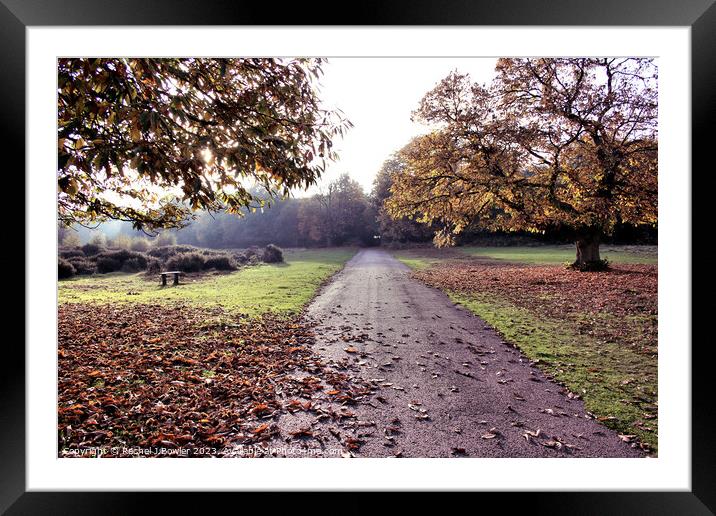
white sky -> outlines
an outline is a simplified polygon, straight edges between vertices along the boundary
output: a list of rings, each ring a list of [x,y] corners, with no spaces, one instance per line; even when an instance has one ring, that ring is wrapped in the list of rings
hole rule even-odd
[[[334,147],[339,156],[339,161],[330,164],[319,185],[324,185],[345,172],[360,183],[367,193],[371,190],[373,179],[383,163],[391,154],[404,146],[412,137],[425,131],[426,127],[410,122],[411,112],[416,109],[421,98],[452,70],[469,73],[473,81],[482,83],[490,82],[493,75],[496,58],[330,58],[323,68],[324,74],[320,82],[320,96],[326,108],[340,108],[354,125],[341,140],[335,140]],[[315,193],[314,188],[306,192],[294,192],[297,197]]]

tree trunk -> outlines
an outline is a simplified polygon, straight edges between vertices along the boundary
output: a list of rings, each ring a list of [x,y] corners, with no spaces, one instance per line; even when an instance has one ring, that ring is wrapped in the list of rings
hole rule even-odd
[[[580,236],[576,241],[576,258],[575,265],[579,267],[587,266],[591,263],[600,262],[600,254],[599,250],[600,244],[600,239],[598,234]]]

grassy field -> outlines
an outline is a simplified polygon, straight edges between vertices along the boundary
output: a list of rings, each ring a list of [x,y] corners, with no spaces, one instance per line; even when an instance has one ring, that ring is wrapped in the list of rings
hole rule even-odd
[[[255,316],[269,311],[285,314],[297,313],[313,296],[321,283],[341,268],[346,261],[356,252],[353,248],[285,251],[285,264],[265,264],[244,268],[232,273],[218,273],[186,276],[179,286],[160,287],[157,274],[149,277],[144,273],[110,273],[59,281],[58,294],[60,303],[169,303],[182,302],[202,306],[217,306],[229,311]]]
[[[415,270],[416,277],[445,291],[451,299],[481,317],[545,371],[584,399],[586,408],[607,425],[629,438],[633,435],[656,454],[658,446],[657,359],[655,296],[653,282],[655,274],[656,249],[614,249],[605,255],[621,269],[610,273],[567,273],[560,264],[572,258],[573,251],[557,247],[541,248],[506,248],[411,249],[394,252],[397,258]],[[642,297],[624,298],[640,288],[641,276],[651,271],[652,284],[639,292]],[[648,309],[639,306],[644,297],[653,300]],[[594,307],[588,294],[594,288],[594,299],[602,304]],[[582,290],[581,298],[574,292]]]
[[[471,256],[482,257],[513,262],[543,264],[559,264],[573,262],[575,258],[575,250],[573,245],[561,245],[557,246],[523,247],[475,247],[467,246],[456,249]],[[600,253],[602,258],[606,258],[611,263],[657,264],[657,251],[656,246],[603,246]]]

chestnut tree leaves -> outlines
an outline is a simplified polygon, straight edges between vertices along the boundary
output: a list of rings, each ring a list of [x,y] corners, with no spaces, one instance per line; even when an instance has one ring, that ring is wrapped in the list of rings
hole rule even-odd
[[[273,194],[287,194],[291,188],[313,185],[325,168],[326,162],[335,158],[331,142],[351,125],[339,113],[322,109],[315,89],[323,61],[319,59],[124,59],[60,59],[58,65],[58,198],[60,219],[66,223],[100,221],[109,218],[130,221],[138,228],[180,227],[194,209],[238,211],[242,207],[260,204],[246,186],[255,182]]]
[[[406,166],[392,175],[391,196],[385,204],[393,217],[418,216],[423,223],[437,223],[445,227],[434,237],[437,245],[452,245],[455,236],[472,224],[496,230],[524,230],[538,232],[556,229],[573,233],[574,239],[598,240],[599,235],[608,234],[616,223],[655,224],[657,220],[657,69],[652,59],[573,58],[565,59],[499,59],[496,78],[488,87],[472,83],[468,76],[453,72],[424,96],[413,118],[432,127],[432,132],[415,138],[399,153]]]

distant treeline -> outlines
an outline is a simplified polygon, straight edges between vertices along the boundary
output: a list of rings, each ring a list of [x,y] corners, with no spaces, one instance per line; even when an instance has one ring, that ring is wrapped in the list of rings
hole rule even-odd
[[[383,208],[384,200],[390,196],[391,174],[402,165],[394,158],[387,160],[375,179],[371,194],[366,194],[358,183],[345,174],[331,183],[318,194],[304,198],[269,199],[268,195],[255,190],[254,194],[266,200],[266,206],[252,210],[244,209],[241,216],[223,212],[214,213],[202,212],[184,229],[163,231],[158,237],[163,245],[182,244],[207,248],[228,249],[275,244],[281,247],[321,247],[351,245],[369,246],[376,245],[405,245],[430,242],[439,227],[426,225],[407,218],[392,219]],[[60,228],[59,241],[66,246],[83,244],[100,235],[122,248],[147,247],[146,234],[133,230],[130,223],[109,222],[91,231],[81,227],[76,231]],[[559,228],[541,235],[522,233],[495,233],[467,228],[457,243],[480,242],[487,245],[570,242],[569,235],[562,235]],[[654,227],[635,227],[618,224],[611,239],[612,243],[656,243],[657,231]]]

